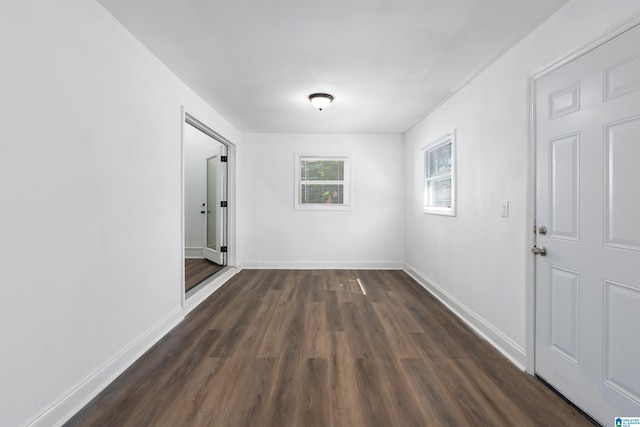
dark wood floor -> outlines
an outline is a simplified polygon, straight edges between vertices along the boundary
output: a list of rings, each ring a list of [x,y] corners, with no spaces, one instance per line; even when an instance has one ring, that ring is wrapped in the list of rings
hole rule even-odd
[[[535,378],[520,371],[492,347],[476,335],[402,271],[329,271],[243,270],[197,308],[185,320],[67,423],[72,426],[391,426],[585,426],[592,423]],[[365,297],[356,279],[364,283]]]
[[[206,259],[186,258],[185,261],[185,293],[201,282],[214,274],[224,267]]]

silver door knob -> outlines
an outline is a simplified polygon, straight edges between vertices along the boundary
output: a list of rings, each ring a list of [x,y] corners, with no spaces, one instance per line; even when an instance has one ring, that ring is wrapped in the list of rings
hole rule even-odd
[[[531,253],[535,255],[547,256],[547,250],[544,246],[540,247],[535,246],[531,249]]]

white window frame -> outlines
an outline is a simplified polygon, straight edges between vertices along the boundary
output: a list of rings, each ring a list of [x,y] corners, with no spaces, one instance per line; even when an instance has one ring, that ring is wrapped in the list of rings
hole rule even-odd
[[[295,153],[294,157],[295,165],[295,174],[294,181],[295,185],[294,192],[295,196],[294,209],[299,210],[341,211],[351,210],[351,184],[350,173],[351,157],[349,153],[319,154],[313,153],[309,154],[305,153]],[[338,160],[344,162],[344,181],[313,181],[314,183],[321,184],[341,183],[343,186],[343,204],[321,204],[301,203],[301,187],[304,182],[301,178],[301,162],[306,160],[312,160],[317,161],[326,160],[333,161]]]
[[[456,140],[455,130],[450,133],[445,135],[424,147],[423,148],[423,154],[424,168],[423,173],[424,183],[423,206],[423,212],[429,214],[452,216],[456,216]],[[442,207],[429,205],[430,196],[429,191],[429,182],[433,182],[451,177],[451,207]],[[451,144],[451,169],[449,173],[430,177],[429,164],[429,160],[431,153],[448,144]]]

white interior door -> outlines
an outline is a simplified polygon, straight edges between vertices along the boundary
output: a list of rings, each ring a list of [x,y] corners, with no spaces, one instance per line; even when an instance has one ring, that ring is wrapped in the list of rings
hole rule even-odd
[[[547,254],[536,258],[536,337],[535,368],[537,373],[582,409],[604,425],[614,425],[614,416],[640,417],[640,27],[636,27],[539,79],[536,83],[537,187],[536,196],[537,248],[546,248]]]
[[[204,257],[220,265],[225,265],[226,249],[226,235],[225,231],[226,217],[226,185],[225,181],[226,177],[226,161],[222,161],[226,148],[223,144],[214,151],[207,154],[205,161],[206,179],[205,189],[206,193],[205,226],[205,232],[206,244],[204,250]]]

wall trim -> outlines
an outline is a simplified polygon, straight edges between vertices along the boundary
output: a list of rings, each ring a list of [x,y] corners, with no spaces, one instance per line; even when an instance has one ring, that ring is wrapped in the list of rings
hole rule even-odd
[[[204,281],[195,288],[187,292],[183,312],[184,317],[194,309],[240,271],[240,270],[235,267],[227,266],[222,270]]]
[[[185,217],[184,213],[185,195],[185,167],[184,163],[185,125],[189,124],[215,139],[227,148],[228,163],[226,196],[229,203],[227,213],[226,242],[228,249],[226,260],[226,265],[235,265],[237,257],[236,230],[236,145],[206,123],[200,120],[190,112],[191,108],[181,104],[180,125],[180,167],[181,207],[181,247],[179,248],[182,280],[176,288],[185,314],[189,312],[196,306],[191,304],[189,309],[185,310],[187,306],[184,277],[185,275],[184,258],[203,258],[202,249],[199,255],[191,256],[193,248],[185,248]]]
[[[509,338],[484,319],[463,304],[431,280],[419,272],[409,264],[405,263],[403,270],[415,280],[424,288],[439,300],[466,324],[470,327],[478,334],[492,345],[520,369],[524,371],[525,367],[526,355],[524,349]]]
[[[116,355],[104,366],[96,372],[88,377],[68,393],[60,398],[40,414],[27,423],[27,427],[34,427],[58,425],[64,424],[135,362],[147,351],[183,320],[186,315],[194,309],[203,301],[217,290],[240,270],[234,267],[226,267],[222,272],[212,277],[208,283],[186,300],[185,306],[175,309],[167,315]]]
[[[116,355],[100,369],[88,377],[74,388],[54,402],[45,410],[27,423],[27,427],[52,426],[61,425],[72,417],[128,368],[148,350],[184,319],[181,306],[173,310]]]
[[[400,261],[247,261],[242,263],[242,268],[247,269],[335,269],[372,270],[401,270],[404,264]]]
[[[599,36],[585,43],[581,46],[569,52],[537,70],[531,76],[531,80],[537,80],[549,73],[586,54],[625,32],[640,24],[640,14],[622,23],[612,26]]]

